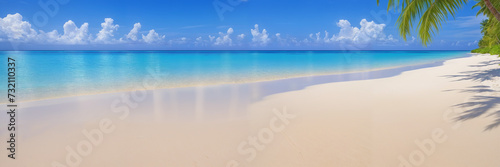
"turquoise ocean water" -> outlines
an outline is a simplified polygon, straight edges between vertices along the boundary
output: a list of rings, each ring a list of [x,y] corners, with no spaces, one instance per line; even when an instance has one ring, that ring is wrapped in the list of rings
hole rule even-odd
[[[7,83],[7,57],[13,57],[16,61],[17,94],[22,101],[61,97],[88,94],[95,94],[130,90],[141,85],[145,77],[152,71],[160,72],[163,81],[159,88],[186,87],[204,85],[253,82],[304,76],[356,72],[438,62],[449,59],[467,56],[468,51],[0,51],[0,56],[4,62],[0,64],[1,69],[5,70],[4,75],[0,77]],[[2,92],[6,92],[7,84],[0,88]],[[5,103],[6,99],[0,101]]]

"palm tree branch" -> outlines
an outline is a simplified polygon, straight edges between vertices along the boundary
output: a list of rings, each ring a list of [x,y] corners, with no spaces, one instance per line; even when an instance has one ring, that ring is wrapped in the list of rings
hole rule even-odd
[[[392,9],[396,9],[396,7],[401,6],[402,7],[402,11],[396,23],[398,27],[401,37],[406,41],[408,36],[410,36],[414,25],[412,24],[419,19],[417,27],[418,35],[422,40],[423,44],[426,46],[432,39],[432,35],[436,34],[441,26],[441,23],[446,21],[449,15],[455,18],[455,14],[468,0],[396,0],[389,0],[388,10]]]
[[[436,34],[439,28],[441,28],[441,23],[446,21],[450,14],[454,19],[456,11],[462,7],[462,5],[466,3],[466,0],[434,0],[426,10],[421,17],[417,28],[419,33],[418,34],[422,41],[425,46],[432,41],[432,35]]]

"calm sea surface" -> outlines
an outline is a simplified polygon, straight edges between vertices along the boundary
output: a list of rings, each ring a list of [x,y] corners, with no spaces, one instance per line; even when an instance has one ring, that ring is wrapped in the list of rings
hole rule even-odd
[[[93,94],[129,90],[142,85],[144,78],[152,73],[157,73],[161,76],[163,81],[159,88],[184,87],[217,84],[250,82],[288,78],[302,76],[343,73],[430,63],[455,58],[467,56],[468,51],[0,51],[0,56],[4,62],[0,63],[1,69],[6,70],[0,78],[7,83],[7,57],[15,58],[16,64],[17,94],[22,101],[87,94]],[[7,84],[1,87],[2,92],[6,92]],[[0,102],[5,103],[7,98],[2,98]]]

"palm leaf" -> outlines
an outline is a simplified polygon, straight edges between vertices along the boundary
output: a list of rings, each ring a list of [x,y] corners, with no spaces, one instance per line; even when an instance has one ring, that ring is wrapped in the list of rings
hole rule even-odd
[[[454,17],[457,10],[461,8],[468,0],[389,0],[388,6],[387,10],[395,9],[399,6],[401,6],[402,12],[398,18],[396,23],[398,27],[400,34],[404,40],[407,40],[407,36],[411,36],[411,32],[414,27],[414,22],[418,21],[417,29],[418,33],[418,37],[422,40],[423,45],[426,46],[432,41],[432,36],[436,34],[441,27],[441,23],[446,21],[450,15]],[[377,4],[379,4],[379,0],[377,0]]]
[[[478,2],[471,8],[475,8],[478,7],[480,8],[477,14],[477,16],[481,14],[483,14],[489,17],[493,17],[490,11],[486,6],[484,2],[485,1],[479,0],[474,0]],[[498,0],[492,0],[490,1],[491,3],[494,7],[494,8],[499,9],[500,7],[500,1]]]

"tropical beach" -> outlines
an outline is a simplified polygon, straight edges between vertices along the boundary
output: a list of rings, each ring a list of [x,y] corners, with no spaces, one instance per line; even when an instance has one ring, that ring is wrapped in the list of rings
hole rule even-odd
[[[209,0],[156,1],[44,0],[0,1],[0,46],[1,92],[0,105],[0,167],[395,167],[500,167],[500,1],[486,0],[387,0],[315,1],[293,0]]]
[[[348,80],[310,85],[302,89],[267,95],[270,89],[261,89],[267,84],[277,83],[281,86],[293,85],[297,80],[281,80],[238,84],[230,84],[182,88],[142,90],[41,100],[21,103],[18,117],[21,128],[17,142],[22,144],[18,147],[19,157],[30,157],[30,161],[5,161],[6,166],[197,166],[458,166],[496,166],[500,164],[497,157],[500,153],[498,141],[500,137],[497,129],[500,91],[499,58],[495,56],[476,54],[467,57],[450,59],[438,65],[403,71],[395,75],[377,78]],[[248,100],[250,96],[258,100]]]

